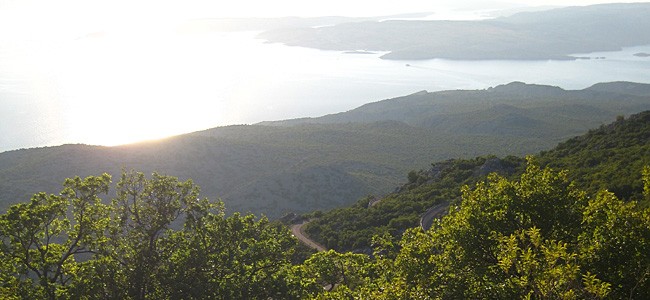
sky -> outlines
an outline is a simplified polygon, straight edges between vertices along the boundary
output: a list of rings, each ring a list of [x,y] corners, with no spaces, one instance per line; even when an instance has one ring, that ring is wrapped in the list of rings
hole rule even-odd
[[[85,0],[0,0],[0,41],[35,34],[56,38],[65,33],[75,35],[96,31],[125,30],[135,28],[159,28],[163,26],[172,26],[184,20],[195,18],[228,17],[271,17],[294,16],[308,17],[319,16],[377,16],[421,12],[435,12],[441,10],[511,8],[533,6],[557,6],[586,5],[611,2],[644,2],[636,1],[560,0],[535,1],[527,0],[454,0],[427,1],[415,0],[387,1],[365,0],[338,0],[316,1],[292,0],[248,0],[226,1],[201,0]]]
[[[144,18],[162,19],[196,17],[249,17],[308,16],[338,15],[349,16],[371,16],[428,11],[433,11],[440,7],[480,8],[526,6],[558,6],[585,5],[612,2],[645,2],[643,1],[634,1],[562,0],[533,1],[529,0],[482,1],[474,0],[451,0],[430,1],[412,0],[392,1],[358,0],[351,1],[347,0],[310,1],[298,0],[240,0],[234,1],[188,0],[66,0],[51,1],[47,0],[0,0],[0,11],[9,12],[18,18],[29,19],[36,17],[51,19],[62,17],[79,20],[103,22],[106,18],[112,19],[119,18],[127,19]]]

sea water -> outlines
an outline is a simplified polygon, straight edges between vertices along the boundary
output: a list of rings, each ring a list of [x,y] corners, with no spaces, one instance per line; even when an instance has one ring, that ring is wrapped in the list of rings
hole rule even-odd
[[[0,45],[0,152],[14,149],[74,143],[114,145],[164,137],[219,126],[302,117],[312,117],[349,110],[366,103],[426,90],[433,91],[456,89],[482,89],[514,81],[559,86],[566,89],[582,89],[599,82],[614,81],[630,81],[650,83],[650,58],[633,55],[642,52],[650,53],[650,46],[626,48],[621,51],[575,55],[591,58],[567,61],[460,61],[443,60],[397,61],[380,59],[381,53],[326,51],[268,43],[255,37],[256,32],[192,34],[166,32],[151,34],[100,34]]]

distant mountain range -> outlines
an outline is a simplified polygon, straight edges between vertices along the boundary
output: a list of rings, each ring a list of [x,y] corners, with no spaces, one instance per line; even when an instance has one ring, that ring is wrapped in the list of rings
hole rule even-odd
[[[276,28],[263,33],[258,36],[271,42],[328,50],[348,51],[353,50],[384,51],[390,52],[381,57],[386,59],[411,60],[440,58],[447,59],[470,60],[501,59],[516,60],[576,59],[575,54],[605,51],[615,51],[625,47],[646,45],[650,44],[650,17],[650,3],[630,3],[626,4],[603,4],[588,6],[560,8],[545,11],[525,12],[510,16],[487,20],[473,21],[427,21],[405,20],[345,22],[330,26],[300,26]]]
[[[0,153],[0,209],[4,210],[11,204],[27,200],[32,194],[40,191],[57,192],[65,177],[95,175],[107,172],[117,176],[121,169],[133,169],[145,172],[156,171],[184,179],[193,179],[202,189],[202,194],[212,199],[223,198],[229,212],[235,211],[261,213],[274,219],[290,211],[303,212],[328,209],[352,203],[369,194],[384,195],[405,180],[404,176],[409,170],[422,168],[431,162],[454,158],[468,158],[486,154],[505,155],[525,155],[551,148],[559,142],[622,116],[650,109],[650,85],[625,82],[602,83],[583,90],[564,90],[560,88],[516,82],[484,90],[466,90],[416,93],[411,95],[367,104],[350,111],[321,117],[270,122],[254,125],[228,126],[178,136],[158,141],[114,147],[75,145],[19,150]]]

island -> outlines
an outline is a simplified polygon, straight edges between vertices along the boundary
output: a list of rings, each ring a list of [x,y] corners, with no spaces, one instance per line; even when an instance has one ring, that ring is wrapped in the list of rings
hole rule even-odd
[[[618,51],[624,47],[642,46],[650,44],[650,31],[641,31],[637,28],[650,28],[650,3],[629,3],[625,4],[603,4],[560,8],[543,11],[519,13],[511,16],[485,20],[462,21],[418,20],[398,20],[346,22],[324,27],[288,27],[268,30],[259,34],[258,38],[277,43],[327,50],[342,51],[354,51],[359,48],[367,51],[388,52],[380,58],[395,60],[449,59],[458,60],[570,60],[577,59],[576,54],[611,51]]]

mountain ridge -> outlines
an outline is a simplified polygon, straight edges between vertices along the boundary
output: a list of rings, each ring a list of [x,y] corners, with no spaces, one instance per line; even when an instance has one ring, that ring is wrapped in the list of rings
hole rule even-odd
[[[306,226],[305,231],[312,239],[330,249],[368,253],[372,235],[381,235],[387,232],[398,238],[406,228],[416,227],[421,216],[428,208],[448,204],[459,206],[461,188],[466,185],[471,186],[485,179],[488,174],[495,173],[505,177],[517,177],[525,170],[526,160],[521,157],[510,156],[501,158],[494,156],[483,156],[467,159],[453,159],[433,162],[428,168],[408,172],[408,180],[382,199],[378,204],[368,205],[370,199],[362,198],[355,204],[325,212],[308,213],[305,218],[315,216],[319,217]],[[645,198],[642,176],[644,166],[650,166],[650,111],[645,111],[590,130],[586,133],[569,139],[548,150],[537,153],[534,158],[542,167],[549,167],[557,171],[566,170],[568,178],[581,189],[593,195],[602,190],[608,190],[621,199],[628,201],[640,201],[646,207],[650,205],[650,199]]]
[[[229,212],[250,212],[264,214],[273,219],[291,211],[302,213],[315,210],[325,210],[352,203],[367,194],[384,195],[401,182],[405,173],[434,161],[456,158],[468,158],[484,155],[525,155],[548,149],[562,141],[613,120],[618,116],[650,109],[650,95],[638,96],[649,87],[645,84],[625,83],[600,85],[590,90],[568,91],[553,87],[517,83],[484,90],[465,90],[415,93],[407,96],[367,104],[356,109],[366,113],[363,117],[349,117],[354,110],[341,114],[335,123],[297,123],[290,126],[256,124],[220,127],[155,141],[112,147],[70,145],[0,152],[0,209],[29,198],[34,192],[58,192],[61,178],[96,175],[107,172],[117,178],[122,169],[164,173],[195,181],[211,199],[223,198]]]

